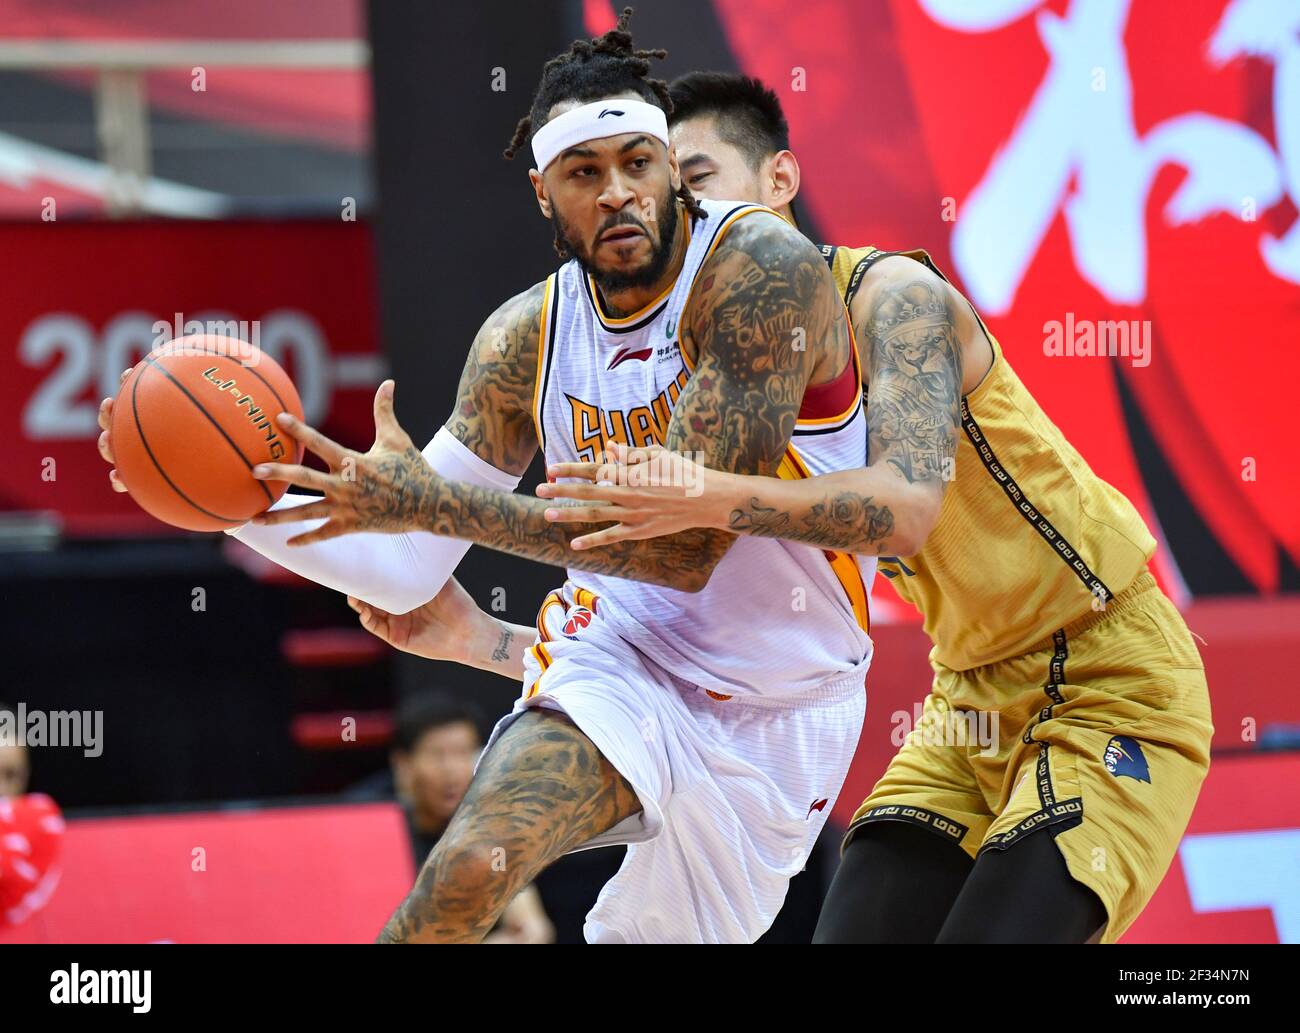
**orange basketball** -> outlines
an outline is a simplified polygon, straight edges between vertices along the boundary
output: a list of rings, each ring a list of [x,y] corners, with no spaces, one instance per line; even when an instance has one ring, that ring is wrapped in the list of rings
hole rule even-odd
[[[292,381],[278,364],[253,346],[231,338],[211,335],[192,335],[170,341],[143,358],[123,384],[112,406],[111,445],[118,475],[136,503],[157,519],[180,528],[204,531],[220,530],[242,524],[277,501],[289,487],[285,482],[262,482],[252,477],[251,468],[261,462],[299,463],[302,447],[275,422],[281,411],[303,418],[301,402]]]

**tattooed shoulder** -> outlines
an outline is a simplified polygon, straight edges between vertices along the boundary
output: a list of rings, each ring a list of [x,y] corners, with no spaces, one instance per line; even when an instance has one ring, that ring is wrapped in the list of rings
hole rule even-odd
[[[522,474],[536,452],[537,442],[532,420],[532,402],[546,284],[544,280],[504,303],[483,323],[472,344],[463,371],[453,411],[446,424],[448,430],[475,453],[497,468]]]
[[[776,216],[757,214],[744,217],[731,227],[699,272],[683,322],[683,342],[698,364],[676,407],[666,446],[704,453],[706,465],[738,472],[771,473],[785,450],[812,370],[829,349],[839,348],[848,357],[848,329],[834,283],[816,247]]]
[[[852,316],[869,377],[867,410],[870,463],[886,462],[910,483],[931,482],[941,487],[954,476],[963,373],[961,347],[951,290],[942,278],[908,257],[886,258],[871,269],[853,305]]]

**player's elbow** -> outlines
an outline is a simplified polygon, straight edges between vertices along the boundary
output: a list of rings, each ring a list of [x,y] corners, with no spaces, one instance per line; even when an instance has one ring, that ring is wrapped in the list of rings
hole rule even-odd
[[[702,591],[707,585],[712,575],[712,571],[705,572],[691,571],[683,574],[672,587],[690,594],[696,594]]]
[[[666,586],[685,593],[694,594],[701,592],[708,584],[716,567],[716,563],[706,569],[695,567],[678,571],[666,579]]]
[[[941,512],[944,492],[943,482],[929,482],[910,486],[893,515],[893,527],[886,544],[889,553],[899,556],[913,556],[921,551],[937,523]]]
[[[677,559],[669,586],[677,590],[693,594],[700,592],[706,587],[729,548],[735,540],[735,536],[726,532],[698,530],[679,536]]]

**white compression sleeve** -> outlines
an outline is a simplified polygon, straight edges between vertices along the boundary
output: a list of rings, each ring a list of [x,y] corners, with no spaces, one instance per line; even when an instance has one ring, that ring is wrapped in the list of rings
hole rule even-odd
[[[394,534],[362,532],[294,548],[285,544],[289,538],[322,525],[321,519],[271,526],[247,524],[227,532],[251,548],[289,570],[329,588],[359,598],[393,614],[406,613],[431,599],[440,591],[472,543],[423,531]],[[441,477],[512,492],[522,477],[498,469],[475,454],[443,427],[421,453]],[[270,508],[278,510],[317,502],[319,497],[288,493]]]

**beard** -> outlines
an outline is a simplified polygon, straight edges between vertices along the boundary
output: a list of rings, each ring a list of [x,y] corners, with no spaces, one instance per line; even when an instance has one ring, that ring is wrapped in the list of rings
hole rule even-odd
[[[578,241],[556,208],[553,214],[556,250],[573,257],[605,294],[653,285],[662,276],[670,261],[678,222],[678,205],[670,185],[658,205],[659,215],[657,220],[658,240],[655,244],[646,225],[634,215],[624,212],[599,228],[592,244],[587,247]],[[641,229],[651,243],[652,251],[649,260],[640,268],[631,272],[605,270],[591,260],[601,235],[615,226],[630,225]]]

